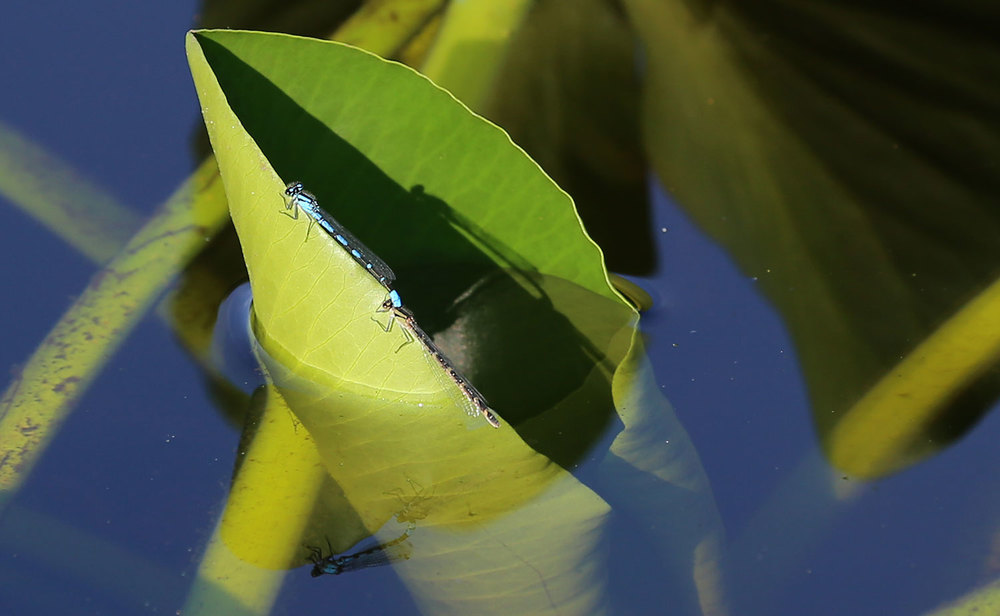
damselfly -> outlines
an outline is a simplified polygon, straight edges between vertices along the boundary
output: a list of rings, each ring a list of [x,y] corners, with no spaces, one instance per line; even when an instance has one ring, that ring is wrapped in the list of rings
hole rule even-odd
[[[389,332],[397,319],[401,322],[401,329],[406,339],[400,348],[416,339],[433,358],[438,367],[442,369],[450,380],[461,391],[466,412],[473,417],[481,415],[495,428],[500,428],[500,422],[493,413],[484,397],[454,366],[451,362],[417,323],[413,313],[401,303],[399,296],[390,294],[376,311],[388,313],[388,321],[383,330]]]
[[[352,554],[338,556],[334,554],[328,539],[329,556],[324,556],[320,547],[306,546],[311,551],[308,560],[314,564],[311,574],[312,577],[318,577],[325,574],[336,575],[351,571],[388,564],[397,560],[408,559],[410,554],[407,545],[401,545],[409,536],[411,529],[407,529],[400,537],[386,543],[377,545]]]
[[[317,223],[327,232],[361,265],[382,285],[391,290],[391,284],[395,279],[395,275],[391,268],[331,216],[321,209],[315,196],[304,189],[302,182],[290,182],[284,191],[285,209],[283,213],[294,219],[298,219],[299,211],[304,211],[310,218],[306,236],[307,240],[312,226]]]

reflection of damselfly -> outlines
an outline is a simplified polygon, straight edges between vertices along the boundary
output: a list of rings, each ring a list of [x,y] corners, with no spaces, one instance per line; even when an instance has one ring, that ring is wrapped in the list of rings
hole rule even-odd
[[[409,536],[411,529],[407,529],[400,537],[386,543],[377,545],[352,554],[338,556],[334,554],[328,540],[329,556],[324,556],[320,547],[307,546],[311,553],[308,558],[314,565],[311,573],[311,577],[318,577],[325,574],[337,575],[351,571],[388,564],[397,560],[408,559],[410,555],[409,546],[403,543]]]
[[[412,312],[401,304],[398,295],[390,294],[376,311],[389,313],[388,322],[384,327],[384,331],[389,332],[397,319],[401,322],[401,329],[406,339],[401,347],[410,343],[415,339],[419,341],[427,352],[435,359],[437,366],[442,369],[453,384],[457,386],[462,393],[462,404],[469,415],[474,416],[482,415],[494,428],[500,428],[500,422],[491,410],[483,395],[461,374],[427,334],[418,325]]]
[[[284,191],[285,201],[285,214],[297,221],[300,210],[305,212],[310,218],[306,234],[307,238],[313,224],[317,223],[327,232],[361,265],[380,283],[388,289],[395,279],[394,271],[373,252],[332,217],[321,209],[315,196],[305,190],[302,182],[290,182]]]

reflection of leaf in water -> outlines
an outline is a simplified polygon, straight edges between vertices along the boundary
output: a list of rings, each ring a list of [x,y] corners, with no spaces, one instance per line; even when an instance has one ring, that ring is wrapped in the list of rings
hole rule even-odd
[[[648,360],[638,339],[627,357],[619,367],[614,383],[615,403],[625,427],[615,440],[601,466],[600,493],[619,511],[639,520],[638,526],[647,530],[663,569],[656,568],[656,586],[644,586],[644,591],[654,596],[650,601],[657,604],[667,597],[679,613],[697,613],[718,616],[728,613],[723,576],[724,531],[709,482],[693,444],[667,401],[660,393]]]
[[[895,470],[936,450],[938,444],[926,435],[937,433],[958,433],[966,427],[959,412],[964,407],[977,411],[995,398],[994,378],[997,364],[1000,360],[1000,285],[998,280],[966,305],[927,338],[867,392],[850,410],[832,432],[829,439],[830,457],[839,467],[856,476],[870,479]]]
[[[451,532],[444,528],[418,526],[411,539],[413,546],[413,558],[397,564],[397,569],[415,595],[424,613],[441,614],[602,614],[606,607],[606,555],[603,532],[609,510],[607,504],[566,473],[561,473],[539,496],[475,532]]]
[[[993,281],[1000,266],[1000,209],[996,208],[997,172],[990,164],[1000,151],[996,66],[1000,65],[1000,45],[990,29],[995,20],[975,18],[977,3],[918,8],[902,4],[826,3],[721,3],[702,0],[666,3],[626,0],[624,4],[647,53],[644,138],[657,174],[680,204],[724,246],[777,306],[795,340],[812,402],[814,419],[828,453],[837,446],[833,432],[848,411],[880,379],[963,304]],[[998,396],[998,374],[995,370],[985,379],[939,408],[908,443],[895,443],[892,455],[856,464],[838,455],[846,470],[878,477],[931,452],[965,431]],[[876,430],[901,431],[927,408],[902,404],[890,409],[892,424],[870,425]]]

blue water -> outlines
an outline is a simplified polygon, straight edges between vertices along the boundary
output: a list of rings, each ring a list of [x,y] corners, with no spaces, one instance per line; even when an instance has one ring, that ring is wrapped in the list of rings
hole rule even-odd
[[[661,194],[654,211],[661,268],[655,278],[640,280],[657,302],[642,322],[659,383],[698,449],[733,549],[733,585],[751,614],[908,614],[926,611],[996,573],[986,568],[990,537],[1000,516],[995,473],[1000,422],[995,411],[959,443],[912,469],[864,488],[855,502],[832,515],[820,534],[801,534],[801,545],[781,542],[828,512],[811,509],[808,498],[794,502],[762,522],[755,516],[804,469],[823,469],[794,348],[779,318],[749,280]],[[181,605],[227,493],[241,433],[214,405],[201,374],[159,318],[151,314],[138,326],[80,402],[0,522],[0,614],[173,614]],[[190,135],[201,120],[183,49],[183,36],[199,6],[195,3],[102,3],[21,3],[8,8],[0,25],[0,79],[11,86],[0,100],[0,119],[64,160],[135,211],[147,216],[191,172]],[[95,272],[97,267],[0,197],[0,288],[6,289],[0,365],[12,370],[27,358]],[[302,568],[289,574],[275,613],[301,614],[334,604],[341,614],[416,614],[414,603],[388,566],[313,580],[304,557]],[[609,532],[635,564],[655,581],[656,570],[627,524],[619,520]],[[617,598],[623,613],[661,613],[662,605],[638,591]],[[785,575],[779,595],[753,596],[754,576]],[[769,520],[779,528],[745,536],[745,529],[767,530]]]

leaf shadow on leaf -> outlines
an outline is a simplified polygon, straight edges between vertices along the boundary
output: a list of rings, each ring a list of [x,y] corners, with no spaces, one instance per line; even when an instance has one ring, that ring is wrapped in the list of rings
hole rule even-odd
[[[593,311],[595,303],[579,304],[579,298],[561,300],[542,284],[538,271],[514,249],[478,233],[478,241],[492,241],[485,251],[469,238],[477,234],[468,216],[458,217],[447,203],[415,183],[408,189],[396,182],[360,151],[303,108],[265,76],[212,39],[199,39],[235,113],[282,179],[302,181],[338,219],[396,270],[398,278],[395,286],[430,334],[458,329],[461,346],[441,345],[511,425],[519,425],[551,407],[552,403],[583,383],[596,363],[622,358],[624,350],[608,354],[606,342],[631,321],[633,313],[619,304],[589,322],[599,328],[589,331],[577,327],[565,310]],[[606,429],[612,407],[609,389],[606,397],[593,408],[603,408],[603,416],[582,412],[575,416],[573,431],[564,431],[562,421],[538,421],[518,431],[535,449],[567,467]]]

